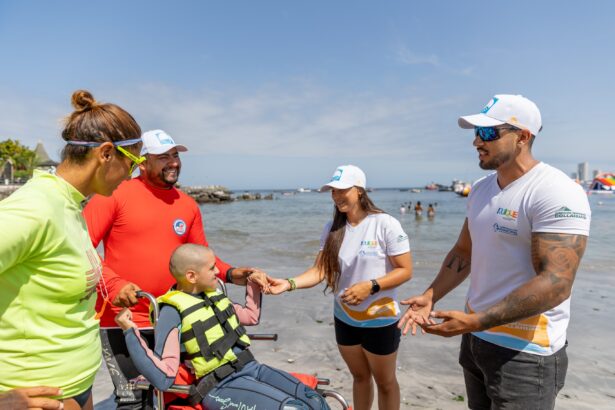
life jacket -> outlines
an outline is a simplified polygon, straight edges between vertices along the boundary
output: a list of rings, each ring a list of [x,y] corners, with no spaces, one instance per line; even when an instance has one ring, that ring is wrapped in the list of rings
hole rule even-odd
[[[244,327],[240,325],[232,303],[224,294],[218,291],[204,292],[196,296],[180,291],[174,290],[160,296],[157,300],[160,306],[169,305],[175,308],[181,315],[181,342],[185,350],[181,357],[183,361],[190,361],[196,375],[199,379],[225,364],[237,360],[237,357],[233,351],[234,346],[245,348],[251,344]]]

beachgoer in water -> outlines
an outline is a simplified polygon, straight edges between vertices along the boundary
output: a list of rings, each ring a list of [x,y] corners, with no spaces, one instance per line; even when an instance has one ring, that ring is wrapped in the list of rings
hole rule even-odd
[[[331,190],[334,205],[334,219],[325,226],[321,239],[321,245],[314,266],[295,278],[281,279],[272,279],[271,293],[276,294],[300,288],[310,288],[324,281],[335,295],[334,310],[336,338],[339,350],[353,377],[353,398],[354,408],[360,410],[370,409],[374,398],[373,380],[377,383],[378,407],[382,409],[397,409],[400,405],[400,391],[396,376],[396,360],[400,337],[398,326],[399,315],[396,288],[411,278],[412,266],[408,237],[397,220],[375,206],[365,191],[366,176],[357,166],[345,165],[337,168],[331,180],[320,190]]]
[[[414,208],[416,217],[417,216],[421,216],[422,214],[423,209],[420,201],[417,201],[417,202]]]
[[[35,170],[32,179],[0,204],[0,225],[3,231],[0,246],[0,331],[0,391],[30,386],[53,386],[61,389],[65,409],[92,409],[91,385],[102,360],[98,321],[95,317],[96,287],[102,268],[98,255],[91,243],[82,213],[83,202],[92,194],[110,195],[121,182],[129,177],[135,165],[141,161],[138,155],[141,147],[140,128],[132,116],[117,105],[97,102],[88,91],[78,90],[71,96],[75,110],[67,119],[61,135],[66,144],[62,152],[62,160],[55,175]]]
[[[400,214],[404,215],[406,212],[406,208],[403,203],[402,205],[401,203],[400,210]]]
[[[247,286],[246,307],[234,304],[221,292],[216,289],[218,270],[214,253],[209,248],[194,244],[185,244],[178,247],[172,254],[169,265],[172,276],[176,282],[172,290],[159,297],[160,315],[156,327],[155,347],[152,351],[140,334],[139,328],[132,320],[132,312],[125,307],[116,317],[116,322],[123,329],[129,354],[137,369],[159,390],[167,390],[174,382],[181,362],[185,362],[188,368],[193,369],[197,391],[191,398],[192,403],[201,403],[205,409],[221,409],[221,403],[242,403],[242,408],[275,409],[329,409],[323,397],[286,372],[258,363],[248,348],[250,341],[241,323],[257,324],[260,313],[260,291],[258,285],[251,283]]]
[[[497,171],[475,182],[469,194],[466,219],[457,242],[446,257],[436,278],[423,295],[410,298],[404,301],[409,307],[400,324],[406,334],[410,327],[415,335],[417,323],[427,333],[449,337],[462,334],[459,362],[463,368],[469,407],[473,409],[513,408],[518,409],[554,409],[557,393],[563,386],[567,369],[566,332],[570,316],[570,298],[575,275],[585,249],[589,232],[591,213],[586,195],[582,188],[562,172],[534,158],[531,151],[532,144],[542,127],[541,113],[533,102],[519,95],[496,95],[479,114],[458,118],[459,126],[474,129],[474,145],[478,152],[479,166],[483,169]],[[462,283],[469,276],[471,280],[464,311],[432,311],[434,304]],[[436,325],[434,319],[444,320]]]
[[[435,215],[435,211],[434,206],[430,203],[428,206],[427,214],[428,218],[433,218]]]

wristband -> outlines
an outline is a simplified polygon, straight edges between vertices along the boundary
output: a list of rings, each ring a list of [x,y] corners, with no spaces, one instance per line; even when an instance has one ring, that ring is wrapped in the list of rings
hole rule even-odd
[[[226,282],[229,283],[233,283],[232,280],[232,272],[233,272],[235,268],[232,267],[228,269],[226,273]]]
[[[291,278],[287,278],[286,280],[288,281],[290,285],[289,292],[295,290],[296,288],[296,284],[295,280]]]

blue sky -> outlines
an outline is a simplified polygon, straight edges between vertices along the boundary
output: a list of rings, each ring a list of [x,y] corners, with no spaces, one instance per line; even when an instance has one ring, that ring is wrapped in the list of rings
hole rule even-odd
[[[454,177],[472,181],[485,173],[478,168],[471,132],[457,128],[457,116],[478,112],[495,93],[523,94],[537,103],[542,113],[544,128],[533,147],[536,157],[570,173],[580,161],[589,161],[590,169],[614,170],[612,128],[604,120],[613,117],[615,58],[615,3],[607,1],[580,2],[546,1],[436,1],[176,1],[0,1],[0,139],[15,138],[32,147],[41,139],[52,157],[59,158],[61,119],[70,112],[70,94],[77,88],[89,89],[98,100],[117,103],[133,114],[144,130],[162,128],[191,150],[183,156],[182,183],[191,185],[222,184],[235,189],[314,187],[326,182],[338,164],[352,163],[365,169],[370,187],[419,186],[434,181],[448,184]]]

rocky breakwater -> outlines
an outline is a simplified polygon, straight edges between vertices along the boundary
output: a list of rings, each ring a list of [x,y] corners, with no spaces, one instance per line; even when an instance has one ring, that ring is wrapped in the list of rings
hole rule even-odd
[[[225,203],[237,200],[255,200],[266,199],[268,200],[273,199],[273,194],[263,195],[259,193],[254,193],[246,192],[233,196],[233,193],[224,186],[212,185],[213,186],[197,187],[181,187],[180,189],[193,198],[198,203]]]

